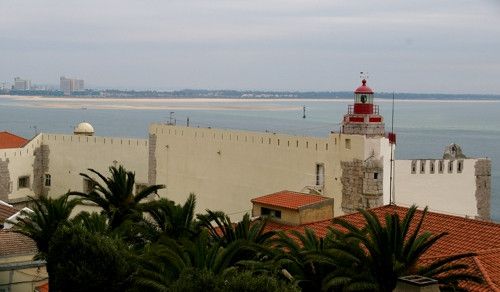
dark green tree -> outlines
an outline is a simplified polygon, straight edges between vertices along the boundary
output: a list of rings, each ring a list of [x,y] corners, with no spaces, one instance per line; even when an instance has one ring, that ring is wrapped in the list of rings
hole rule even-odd
[[[206,270],[187,269],[180,275],[179,279],[174,282],[169,286],[168,291],[177,292],[184,292],[199,291],[201,286],[205,292],[231,292],[235,291],[244,292],[251,292],[255,291],[268,292],[297,292],[301,290],[298,287],[292,284],[280,280],[274,277],[264,274],[256,274],[249,271],[245,271],[231,270],[222,274],[214,274],[213,272]]]
[[[108,292],[119,291],[125,291],[131,284],[133,275],[136,270],[135,258],[130,252],[127,245],[123,241],[116,237],[108,236],[101,233],[97,233],[87,230],[84,225],[78,224],[74,224],[60,227],[54,235],[51,241],[48,256],[48,261],[52,266],[52,273],[50,276],[51,281],[49,285],[51,291],[59,292],[60,291],[104,291]]]
[[[137,193],[134,192],[135,182],[135,173],[127,170],[122,166],[116,167],[112,165],[109,169],[111,176],[107,177],[92,168],[88,170],[97,176],[100,180],[95,179],[87,174],[79,174],[89,180],[94,187],[89,193],[75,192],[71,192],[70,195],[75,195],[81,197],[83,202],[92,203],[102,208],[102,213],[108,217],[110,228],[114,229],[118,227],[127,220],[136,221],[142,220],[143,203],[142,201],[164,187],[163,185],[152,185],[145,188]]]

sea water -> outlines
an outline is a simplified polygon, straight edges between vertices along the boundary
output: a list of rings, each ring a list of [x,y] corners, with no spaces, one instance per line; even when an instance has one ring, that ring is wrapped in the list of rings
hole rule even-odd
[[[332,131],[339,131],[342,118],[352,100],[311,100],[307,99],[297,100],[282,99],[260,100],[224,99],[133,99],[59,98],[33,98],[0,96],[0,131],[6,130],[25,137],[31,137],[39,132],[56,133],[71,133],[75,125],[82,121],[88,121],[95,127],[96,135],[109,136],[147,138],[149,123],[172,121],[184,126],[189,118],[190,127],[211,127],[274,132],[301,135],[326,136]],[[396,100],[394,104],[394,130],[397,134],[396,159],[441,158],[446,145],[453,143],[461,145],[465,155],[472,157],[489,157],[492,161],[492,197],[491,208],[493,221],[500,221],[500,100]],[[376,100],[385,119],[387,132],[392,128],[392,100]],[[304,105],[306,110],[306,119],[302,118]]]

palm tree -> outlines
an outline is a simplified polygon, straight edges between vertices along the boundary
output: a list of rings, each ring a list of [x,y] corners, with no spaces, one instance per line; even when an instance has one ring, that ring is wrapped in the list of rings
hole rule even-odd
[[[55,199],[43,196],[36,198],[30,197],[30,203],[32,211],[22,210],[17,222],[12,222],[14,225],[14,231],[30,238],[35,242],[38,252],[34,258],[47,261],[46,267],[49,278],[49,285],[55,274],[54,269],[55,267],[52,262],[48,260],[49,250],[50,244],[54,234],[64,226],[70,225],[69,218],[74,208],[80,203],[79,200],[70,200],[67,194]]]
[[[14,223],[14,231],[31,238],[36,244],[38,250],[37,259],[46,259],[49,249],[49,244],[52,237],[59,227],[69,223],[69,218],[73,210],[80,202],[79,200],[69,200],[69,196],[67,194],[55,199],[43,196],[36,198],[30,197],[30,203],[32,211],[22,210],[18,220],[19,221]]]
[[[200,214],[196,216],[200,222],[200,225],[208,229],[210,236],[222,246],[226,246],[237,240],[246,240],[253,243],[260,244],[264,244],[277,233],[274,231],[264,231],[267,224],[267,218],[265,219],[257,220],[252,222],[249,215],[245,214],[240,222],[233,224],[228,216],[222,212],[207,210],[205,214]]]
[[[334,256],[326,254],[328,249],[327,241],[317,235],[312,229],[306,228],[303,233],[295,230],[287,232],[280,231],[277,237],[271,240],[273,246],[278,249],[274,249],[275,256],[272,259],[275,269],[281,270],[281,274],[290,280],[296,282],[303,291],[322,291],[322,280],[330,271],[334,271],[337,267],[337,260]]]
[[[385,224],[382,224],[378,218],[372,211],[360,210],[367,223],[365,227],[359,228],[342,218],[333,219],[334,223],[346,229],[348,233],[344,233],[335,228],[330,230],[339,236],[339,240],[334,243],[334,250],[351,256],[352,263],[343,270],[351,272],[331,274],[325,279],[325,288],[330,288],[342,286],[346,289],[352,289],[362,287],[360,283],[374,282],[375,286],[367,286],[363,288],[379,291],[391,291],[395,288],[398,277],[406,275],[418,274],[436,278],[443,284],[457,284],[461,279],[478,282],[482,280],[465,272],[467,266],[455,262],[460,259],[474,255],[466,254],[444,258],[430,265],[424,266],[420,264],[419,260],[426,251],[447,234],[445,232],[435,235],[421,229],[427,211],[426,207],[417,223],[413,221],[418,207],[412,206],[401,221],[397,213],[385,215]],[[365,279],[360,279],[361,274]],[[351,274],[356,271],[356,275]]]
[[[199,233],[194,222],[196,202],[196,197],[194,194],[190,194],[184,205],[176,204],[172,201],[167,199],[161,199],[157,201],[150,202],[145,204],[143,210],[147,213],[154,223],[153,228],[149,228],[152,241],[156,241],[162,234],[174,239],[187,238],[192,238]]]
[[[93,233],[108,234],[110,230],[107,222],[107,217],[102,214],[99,214],[95,212],[90,213],[86,211],[82,211],[75,216],[71,221],[76,225],[80,225],[87,230]]]
[[[101,182],[84,173],[79,174],[89,180],[94,187],[89,193],[75,192],[69,194],[76,195],[82,198],[84,202],[91,202],[102,208],[102,213],[108,217],[111,229],[115,229],[127,220],[138,221],[142,219],[142,201],[149,196],[164,188],[164,185],[152,185],[145,188],[138,193],[134,193],[135,173],[128,171],[121,165],[118,168],[114,166],[108,167],[112,177],[107,177],[92,168],[88,170],[99,177]]]
[[[185,238],[178,241],[164,236],[156,243],[147,248],[146,252],[141,262],[141,267],[136,278],[136,284],[141,287],[154,291],[168,291],[168,286],[180,276],[183,271],[190,269],[201,271],[209,271],[215,275],[219,275],[229,270],[234,268],[235,256],[243,250],[248,250],[253,248],[240,240],[235,241],[225,248],[217,244],[211,244],[209,236],[205,229],[192,241]]]

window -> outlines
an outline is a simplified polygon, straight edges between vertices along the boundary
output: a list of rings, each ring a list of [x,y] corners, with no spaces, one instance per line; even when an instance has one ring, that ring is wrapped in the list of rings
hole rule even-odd
[[[438,171],[439,173],[443,173],[444,169],[444,163],[441,159],[438,164]]]
[[[433,174],[435,173],[435,162],[436,161],[432,160],[428,163],[430,163],[430,173]]]
[[[148,187],[148,185],[143,183],[136,183],[135,189],[135,193],[137,194],[144,190],[144,189]]]
[[[420,163],[420,173],[425,173],[425,166],[426,162],[425,160],[421,160]]]
[[[462,172],[463,168],[463,161],[461,160],[460,159],[457,163],[457,172],[460,173]]]
[[[345,139],[345,148],[347,149],[351,149],[351,139]]]
[[[51,185],[51,175],[49,174],[45,174],[45,185],[46,187],[50,187]]]
[[[416,173],[417,161],[415,160],[414,159],[411,163],[411,173],[414,174]]]
[[[374,180],[375,179],[378,179],[378,174],[376,171],[373,175]]]
[[[281,218],[281,211],[267,208],[263,207],[261,207],[261,215],[263,216],[267,216],[277,218]]]
[[[83,192],[85,193],[89,193],[94,189],[95,185],[93,181],[89,179],[85,178],[83,180]]]
[[[448,166],[448,173],[452,173],[453,171],[453,161],[449,161]]]
[[[30,184],[30,180],[29,176],[23,176],[18,178],[18,189],[23,188],[29,188]]]
[[[319,186],[323,186],[324,184],[324,164],[322,163],[317,163],[316,166],[316,185]]]

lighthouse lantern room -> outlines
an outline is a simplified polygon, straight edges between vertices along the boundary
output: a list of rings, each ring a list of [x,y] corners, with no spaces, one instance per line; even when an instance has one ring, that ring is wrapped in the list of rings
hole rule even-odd
[[[344,117],[342,124],[342,132],[348,134],[356,134],[372,136],[381,136],[385,135],[385,131],[383,118],[379,113],[378,106],[373,104],[374,97],[374,93],[372,89],[366,85],[367,81],[363,78],[362,85],[357,88],[354,92],[354,105],[349,105],[348,112]]]

